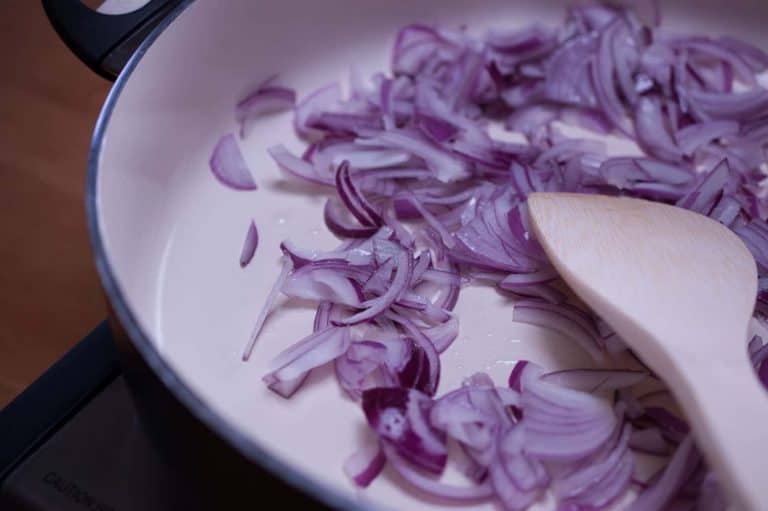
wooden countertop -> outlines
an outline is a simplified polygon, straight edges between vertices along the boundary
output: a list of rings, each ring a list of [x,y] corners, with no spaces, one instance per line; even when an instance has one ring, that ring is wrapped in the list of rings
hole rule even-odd
[[[67,49],[50,26],[38,0],[3,0],[0,4],[0,408],[8,402],[107,315],[106,309],[91,257],[84,206],[84,189],[87,153],[93,126],[110,84],[90,72]]]

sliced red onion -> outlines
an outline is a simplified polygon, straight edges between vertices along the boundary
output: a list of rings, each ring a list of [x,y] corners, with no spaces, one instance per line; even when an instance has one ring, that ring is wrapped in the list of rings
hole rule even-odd
[[[410,357],[403,368],[398,374],[398,382],[400,387],[404,388],[413,389],[426,393],[430,393],[432,384],[431,380],[432,374],[429,363],[429,358],[424,349],[415,344],[410,352]],[[408,339],[411,343],[413,340]]]
[[[455,455],[451,452],[455,459],[453,459],[458,470],[468,478],[477,484],[481,484],[488,480],[488,469],[479,463],[468,453],[466,448],[462,446],[462,448],[455,451]]]
[[[683,155],[677,146],[668,127],[662,108],[660,99],[648,96],[639,99],[635,111],[635,131],[639,143],[647,153],[667,161],[679,161]]]
[[[757,362],[754,358],[755,354],[764,346],[763,338],[759,335],[753,335],[748,344],[748,353],[753,364],[753,365]],[[758,286],[759,292],[764,290],[766,285],[768,285],[768,281],[765,279],[760,279]]]
[[[305,249],[299,247],[289,240],[282,241],[280,248],[293,262],[297,269],[309,263],[322,263],[327,268],[331,265],[336,267],[330,269],[341,269],[347,271],[354,271],[348,266],[361,267],[356,269],[362,272],[365,268],[372,269],[373,259],[373,242],[378,239],[386,239],[392,236],[392,231],[385,227],[381,227],[371,238],[353,245],[347,245],[335,250],[325,252]],[[362,278],[369,278],[370,274],[358,273]]]
[[[424,121],[433,125],[427,130],[435,142],[456,142],[460,139],[470,144],[482,144],[491,141],[483,129],[471,120],[457,112],[457,107],[451,104],[445,96],[454,96],[458,91],[447,91],[442,94],[432,85],[427,82],[423,82],[416,85],[415,108],[415,120],[417,125],[423,125]],[[458,70],[453,78],[453,85],[460,85],[465,75],[464,70]],[[441,128],[436,126],[435,122],[442,124]]]
[[[290,380],[312,368],[334,359],[342,353],[346,351],[350,343],[350,334],[349,329],[331,326],[313,333],[289,347],[278,355],[270,364],[274,369],[270,374],[270,379],[283,380]]]
[[[512,177],[511,181],[515,190],[520,197],[525,198],[531,193],[538,191],[544,191],[543,184],[538,174],[534,172],[532,168],[528,165],[520,164],[513,162],[510,171]],[[543,163],[550,159],[545,155],[543,158],[541,153],[537,159],[538,163]]]
[[[712,211],[709,216],[713,219],[723,224],[730,227],[737,218],[741,212],[741,204],[734,198],[727,196],[723,196],[717,203],[717,204]]]
[[[250,263],[254,256],[257,248],[259,239],[258,232],[255,222],[251,220],[240,256],[240,264],[241,268],[245,268]]]
[[[625,109],[618,95],[615,85],[616,66],[613,56],[613,51],[626,28],[620,19],[616,18],[608,24],[606,28],[599,33],[599,40],[597,52],[592,62],[586,61],[582,65],[590,65],[592,82],[596,102],[608,118],[613,122],[617,129],[629,134],[631,133],[626,120]],[[652,120],[650,124],[655,124]]]
[[[666,408],[658,406],[646,406],[641,419],[648,422],[658,428],[667,439],[674,442],[679,442],[689,431],[688,425],[678,417],[667,410]]]
[[[462,487],[447,485],[423,474],[410,466],[392,446],[383,446],[386,458],[398,474],[412,486],[431,496],[456,504],[466,504],[485,501],[493,497],[494,491],[488,481],[472,486]]]
[[[344,471],[354,482],[358,486],[364,488],[368,486],[379,474],[383,469],[386,463],[386,458],[377,443],[365,446],[349,457],[344,464]]]
[[[414,220],[420,218],[421,216],[418,210],[414,206],[411,200],[406,196],[392,197],[392,208],[398,220]]]
[[[411,337],[413,341],[418,347],[422,349],[427,358],[430,372],[429,385],[424,386],[426,394],[432,395],[436,392],[440,377],[441,366],[438,352],[435,347],[430,338],[423,332],[418,327],[413,321],[404,315],[390,310],[387,314],[389,318],[402,326]]]
[[[351,219],[343,218],[346,214],[341,204],[333,199],[329,199],[326,203],[324,209],[324,221],[331,232],[343,238],[361,238],[366,239],[371,237],[379,229],[376,227],[365,227],[358,225],[353,225]]]
[[[669,454],[670,447],[659,430],[655,428],[644,429],[633,431],[630,440],[629,447],[634,450],[643,453],[664,456]]]
[[[442,353],[449,348],[458,336],[459,326],[458,319],[454,316],[446,321],[424,331],[425,336],[431,341],[438,353]]]
[[[363,226],[370,227],[375,227],[381,225],[382,221],[380,215],[368,202],[356,186],[352,180],[349,168],[349,162],[345,160],[339,166],[337,170],[335,179],[336,187],[340,197],[348,209]]]
[[[764,387],[768,388],[768,361],[764,360],[760,365],[758,369],[758,380],[762,383]]]
[[[512,370],[508,379],[508,386],[512,389],[518,392],[521,392],[521,379],[526,367],[530,362],[526,361],[518,361],[514,366]]]
[[[750,359],[752,363],[756,369],[760,369],[760,368],[768,358],[768,343],[758,348],[752,353],[750,355]]]
[[[281,272],[270,290],[266,298],[255,324],[247,344],[242,355],[242,360],[246,361],[249,359],[256,341],[268,317],[274,309],[276,301],[281,291],[284,284],[293,268],[293,264],[290,258],[283,257]]]
[[[723,160],[713,169],[701,177],[691,191],[690,191],[676,203],[678,206],[704,214],[708,214],[712,208],[715,200],[722,191],[729,177],[730,169],[727,161]]]
[[[646,407],[657,406],[665,407],[675,402],[674,401],[670,392],[669,389],[661,388],[661,389],[649,391],[637,397],[636,401]]]
[[[351,135],[368,136],[375,134],[385,127],[380,117],[374,114],[359,114],[340,112],[321,112],[314,117],[310,124],[312,128],[319,129],[327,133],[331,133],[341,136]]]
[[[552,372],[542,375],[541,380],[584,392],[594,393],[604,391],[610,391],[633,386],[645,380],[648,376],[646,372],[633,370],[612,370],[590,369],[571,369]]]
[[[640,66],[641,71],[647,78],[648,85],[644,87],[645,91],[650,90],[653,86],[658,84],[665,95],[672,95],[672,72],[676,57],[675,51],[667,45],[660,42],[652,42],[641,55]]]
[[[687,93],[690,99],[701,113],[699,116],[701,121],[707,121],[713,119],[738,120],[758,117],[768,113],[768,89],[757,88],[746,92],[736,93],[719,93],[691,90]]]
[[[541,489],[536,487],[526,490],[521,488],[517,485],[515,480],[500,462],[492,464],[489,468],[489,478],[494,488],[497,497],[501,502],[505,509],[513,511],[522,511],[526,509],[538,499],[541,493]]]
[[[613,128],[611,121],[599,110],[584,108],[563,107],[560,112],[560,120],[565,123],[580,127],[595,132],[603,134],[607,134],[611,132]]]
[[[566,309],[564,305],[551,305],[544,302],[532,300],[521,300],[514,305],[512,317],[515,321],[532,324],[544,328],[551,329],[576,342],[596,360],[600,360],[605,357],[600,350],[597,338],[594,332],[588,327],[586,318],[581,318],[579,314],[572,310]]]
[[[556,41],[556,32],[547,27],[536,24],[522,29],[504,29],[497,27],[491,27],[488,31],[485,37],[486,42],[494,49],[506,55],[515,55],[521,60],[525,60],[536,57],[535,53],[540,53],[542,47],[548,47],[553,50],[557,42]]]
[[[247,129],[247,124],[254,119],[261,117],[265,115],[290,110],[294,106],[296,99],[296,94],[294,90],[286,87],[278,86],[268,83],[261,85],[256,89],[248,94],[245,98],[236,104],[235,111],[236,120],[240,123],[240,134],[241,138],[245,137]]]
[[[590,63],[594,58],[598,44],[597,39],[594,34],[586,34],[586,35],[574,37],[561,46],[547,62],[547,77],[544,92],[547,98],[553,101],[587,107],[597,107],[595,93],[592,89],[590,75]]]
[[[469,382],[459,389],[453,391],[440,398],[434,405],[431,411],[430,420],[433,426],[446,434],[464,446],[469,456],[482,466],[488,467],[493,461],[495,456],[497,436],[500,427],[512,427],[512,417],[508,415],[492,386],[480,386],[470,378]]]
[[[478,93],[478,89],[483,81],[484,69],[483,60],[483,56],[470,47],[465,47],[456,62],[456,66],[443,91],[447,101],[454,110],[462,110],[470,100],[474,100]]]
[[[732,52],[747,63],[754,73],[759,73],[768,68],[768,55],[763,50],[743,41],[728,36],[724,36],[717,39],[716,43]]]
[[[520,239],[512,231],[507,218],[509,213],[512,209],[513,202],[510,195],[505,193],[499,197],[482,205],[474,219],[454,233],[456,244],[454,249],[449,253],[449,257],[456,262],[496,270],[519,273],[524,273],[536,271],[540,265],[541,260],[538,253],[531,254],[527,243],[521,243]]]
[[[285,281],[282,287],[282,292],[290,297],[337,303],[352,306],[359,306],[363,301],[362,291],[356,281],[341,273],[342,268],[356,275],[359,270],[346,264],[331,261],[326,264],[308,264],[294,271]]]
[[[447,453],[444,436],[429,424],[428,417],[431,401],[429,397],[413,389],[393,388],[375,388],[364,391],[362,397],[363,401],[362,406],[369,424],[378,434],[384,445],[392,446],[396,452],[410,462],[431,473],[440,474],[444,469],[447,459]]]
[[[713,473],[711,472],[705,475],[697,490],[699,494],[696,503],[696,507],[697,511],[727,511],[730,507],[730,503],[719,484],[715,478]]]
[[[385,366],[387,358],[387,346],[379,342],[370,340],[363,340],[351,344],[344,355],[336,359],[335,366],[337,378],[342,388],[354,399],[360,398],[364,389],[385,383],[373,381],[369,386],[367,382],[375,372]]]
[[[739,236],[750,251],[758,264],[763,269],[768,269],[768,235],[762,221],[758,220],[754,220],[744,226],[738,226],[734,228],[734,232]]]
[[[380,133],[373,141],[383,146],[396,148],[404,150],[423,160],[432,171],[437,179],[443,182],[451,182],[467,177],[467,166],[460,160],[441,150],[425,140],[420,140],[416,134],[397,130]]]
[[[312,134],[312,130],[310,126],[320,112],[334,108],[341,99],[341,89],[338,83],[332,83],[317,90],[305,98],[296,105],[294,125],[298,133],[303,136],[308,136]]]
[[[363,286],[363,291],[367,293],[382,294],[386,292],[396,266],[394,258],[389,254],[374,253],[374,257],[376,269],[365,282]],[[420,303],[419,305],[424,305]]]
[[[271,390],[282,397],[288,399],[292,397],[304,383],[309,376],[311,371],[311,370],[300,375],[296,378],[289,380],[278,380],[268,376],[263,377],[262,380],[268,387]]]
[[[528,455],[525,450],[526,438],[526,429],[524,424],[516,424],[505,432],[500,443],[499,455],[496,461],[490,465],[489,471],[499,498],[506,507],[523,509],[540,498],[544,489],[548,487],[551,481],[550,475],[542,462]]]
[[[698,149],[713,141],[716,141],[724,137],[732,137],[737,135],[739,131],[739,126],[738,122],[725,120],[726,121],[714,121],[692,124],[681,129],[676,134],[676,141],[682,152],[689,156],[693,155]]]
[[[541,152],[537,158],[533,162],[534,166],[545,166],[546,163],[551,162],[562,163],[567,162],[577,155],[582,154],[601,154],[605,153],[605,144],[599,141],[581,140],[574,140],[564,139],[556,142],[549,148]],[[525,195],[533,191],[545,191],[544,185],[538,173],[534,172],[533,169],[523,167],[527,173],[526,178],[532,185],[529,190],[521,191]]]
[[[557,275],[552,267],[529,273],[510,274],[499,282],[499,288],[510,291],[519,296],[527,297],[540,298],[550,303],[557,304],[565,301],[565,295],[549,285],[557,279]]]
[[[710,60],[716,60],[721,64],[720,69],[725,68],[735,75],[735,78],[746,86],[753,87],[757,84],[754,71],[750,67],[749,63],[738,54],[727,47],[715,41],[700,37],[690,37],[671,41],[675,45],[684,48],[691,58],[696,58],[699,54]],[[702,66],[697,70],[699,75],[708,67]],[[728,92],[732,88],[724,86],[721,90]]]
[[[403,368],[410,357],[411,349],[415,346],[413,342],[396,333],[396,329],[390,328],[388,331],[393,335],[378,338],[377,342],[386,346],[387,350],[385,358],[385,362],[387,367],[393,374],[399,372]],[[392,386],[396,385],[393,378]]]
[[[646,511],[650,509],[663,509],[672,499],[685,482],[686,476],[690,475],[691,466],[697,461],[698,455],[695,450],[692,437],[688,436],[680,445],[675,452],[660,478],[646,490],[640,494],[636,500],[629,506],[629,511]]]
[[[480,39],[467,32],[411,24],[397,33],[390,75],[378,73],[368,82],[355,74],[347,99],[335,83],[305,97],[295,108],[295,129],[310,143],[301,159],[278,145],[269,152],[284,172],[310,184],[335,187],[340,199],[327,201],[324,216],[329,229],[344,241],[337,249],[319,252],[284,243],[284,274],[259,318],[248,353],[278,292],[319,302],[314,335],[349,324],[349,340],[303,341],[268,379],[272,390],[286,396],[296,391],[315,365],[333,360],[340,385],[353,399],[361,398],[370,423],[379,435],[383,456],[373,446],[346,470],[360,484],[369,484],[387,458],[395,471],[417,488],[452,502],[496,500],[507,509],[522,509],[552,489],[559,509],[603,509],[622,495],[630,484],[634,463],[631,450],[661,455],[687,437],[689,426],[652,394],[635,399],[628,389],[653,373],[620,369],[576,369],[549,373],[525,361],[517,363],[505,388],[497,387],[487,375],[474,374],[460,388],[434,399],[440,375],[440,355],[456,338],[460,319],[452,314],[462,284],[472,278],[519,298],[512,319],[555,330],[579,343],[596,361],[632,350],[592,313],[571,306],[532,231],[524,201],[534,191],[627,195],[674,204],[713,218],[737,233],[754,255],[762,278],[768,273],[768,208],[764,196],[765,141],[768,136],[768,91],[759,85],[756,74],[768,68],[768,54],[731,38],[668,36],[660,31],[657,0],[642,0],[639,5],[620,2],[573,5],[560,28],[495,29]],[[705,493],[717,504],[723,501],[704,464],[698,461],[675,483],[658,490],[667,473],[640,485],[653,507],[700,504]],[[605,134],[620,131],[647,154],[608,158],[604,142],[568,137],[564,124]],[[447,485],[420,470],[439,473],[447,461],[447,438],[456,443],[473,482],[468,488]],[[754,343],[749,349],[759,377],[768,385],[768,351]],[[526,144],[499,139],[494,124],[501,119],[508,129],[524,135]],[[761,283],[756,314],[768,313],[768,286]],[[591,392],[614,391],[614,408]]]
[[[429,268],[422,272],[420,280],[427,282],[431,282],[440,285],[450,285],[459,286],[462,282],[462,278],[458,272],[453,270],[442,270],[434,268]]]
[[[370,174],[372,170],[377,169],[383,172],[391,172],[393,167],[397,167],[408,164],[411,160],[410,154],[404,151],[386,148],[370,147],[363,145],[358,141],[347,141],[343,138],[331,144],[318,144],[309,159],[320,173],[325,173],[336,168],[345,160],[349,162],[350,167],[356,171],[367,171],[362,173],[365,177]]]
[[[323,176],[317,175],[312,165],[290,153],[283,145],[278,145],[267,149],[270,155],[278,165],[280,169],[288,174],[298,178],[312,183],[324,185],[332,185],[333,181],[332,176]]]
[[[417,125],[422,133],[428,137],[432,141],[439,143],[445,142],[455,137],[459,133],[459,129],[448,122],[438,118],[423,114],[420,114],[417,121]]]
[[[612,49],[612,56],[619,93],[628,104],[634,105],[638,102],[640,94],[649,90],[643,90],[642,86],[638,87],[638,80],[643,77],[635,71],[639,64],[641,51],[645,48],[647,41],[635,34],[631,33],[635,30],[633,16],[629,15],[626,25],[620,27]]]
[[[396,99],[395,90],[393,86],[394,80],[384,78],[382,81],[379,92],[380,96],[380,106],[382,122],[385,128],[389,130],[396,127],[396,120],[393,106]]]
[[[610,437],[616,426],[616,419],[610,407],[604,400],[585,393],[561,387],[541,380],[540,370],[529,364],[522,369],[521,382],[522,405],[526,430],[526,452],[541,459],[566,461],[582,458],[599,449]]]
[[[620,433],[616,439],[605,446],[602,452],[584,462],[574,471],[565,475],[556,478],[553,485],[553,490],[563,504],[590,509],[601,509],[622,495],[629,485],[634,467],[633,459],[627,448],[630,436],[631,427],[627,425],[620,429]]]
[[[645,158],[637,158],[618,157],[605,160],[600,166],[600,172],[606,182],[621,189],[631,189],[636,191],[645,184],[653,184],[658,185],[667,184],[676,187],[680,190],[680,186],[690,183],[694,177],[692,172],[678,166]]]
[[[749,356],[757,372],[757,376],[761,383],[768,388],[768,344],[766,344],[755,350],[756,351]]]
[[[533,104],[533,105],[516,109],[506,120],[506,127],[512,131],[518,131],[526,135],[527,137],[532,138],[541,130],[547,127],[555,120],[559,118],[559,112],[555,107],[548,105]]]
[[[299,388],[311,370],[335,359],[347,350],[350,342],[350,334],[348,329],[343,328],[330,327],[311,334],[307,337],[299,341],[278,355],[271,364],[275,369],[263,377],[264,383],[283,397],[288,398]],[[290,390],[286,391],[285,385],[288,385]]]
[[[427,250],[423,250],[415,258],[414,268],[411,281],[411,285],[420,283],[424,278],[432,262],[431,259],[431,254]]]
[[[331,318],[334,306],[331,302],[321,302],[317,307],[313,324],[313,333],[332,325]]]
[[[411,195],[406,198],[412,205],[413,207],[426,222],[439,234],[444,245],[449,249],[453,247],[455,243],[449,231],[445,227],[431,212],[421,205],[420,201],[412,195]]]
[[[375,299],[363,302],[360,306],[366,309],[345,319],[342,323],[344,324],[351,325],[359,323],[375,317],[381,314],[393,304],[404,290],[410,281],[413,270],[413,259],[410,253],[406,251],[402,251],[397,256],[395,260],[395,273],[385,293]]]
[[[232,189],[245,191],[256,190],[258,187],[252,176],[245,160],[239,148],[234,134],[230,133],[219,139],[214,149],[209,162],[210,169],[218,181]]]
[[[394,46],[392,60],[393,73],[416,75],[427,62],[431,58],[446,44],[436,30],[425,25],[416,24],[403,27],[398,33]]]

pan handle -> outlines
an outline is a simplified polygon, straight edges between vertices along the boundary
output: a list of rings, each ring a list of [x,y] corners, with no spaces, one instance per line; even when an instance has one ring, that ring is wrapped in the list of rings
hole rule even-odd
[[[94,72],[111,81],[115,79],[138,46],[157,24],[183,0],[151,0],[135,11],[123,14],[104,14],[93,10],[80,0],[42,0],[43,7],[53,27],[72,52]]]

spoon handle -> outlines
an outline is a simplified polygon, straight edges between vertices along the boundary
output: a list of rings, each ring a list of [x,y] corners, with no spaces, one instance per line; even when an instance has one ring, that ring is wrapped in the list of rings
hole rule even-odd
[[[635,199],[573,194],[533,193],[527,200],[536,237],[563,279],[666,383],[685,411],[700,447],[719,479],[746,510],[768,511],[768,394],[761,387],[748,360],[745,339],[754,308],[758,277],[755,260],[743,242],[725,226],[702,215],[672,206]]]
[[[733,496],[740,499],[741,509],[760,511],[768,509],[768,473],[765,468],[768,463],[768,392],[759,381],[748,359],[745,346],[740,357],[738,352],[729,360],[718,360],[716,364],[703,359],[691,364],[691,354],[687,354],[687,360],[676,367],[664,372],[671,389],[688,417],[693,428],[693,433],[719,480]]]

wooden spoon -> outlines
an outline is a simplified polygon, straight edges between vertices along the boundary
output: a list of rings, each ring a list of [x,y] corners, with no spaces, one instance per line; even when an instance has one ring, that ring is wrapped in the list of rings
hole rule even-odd
[[[720,481],[746,509],[768,510],[768,394],[761,386],[747,357],[746,336],[755,301],[757,278],[755,260],[739,238],[721,224],[701,215],[671,206],[636,199],[561,193],[533,193],[528,200],[534,232],[558,272],[574,292],[613,328],[643,361],[665,380],[691,422],[693,433]]]

